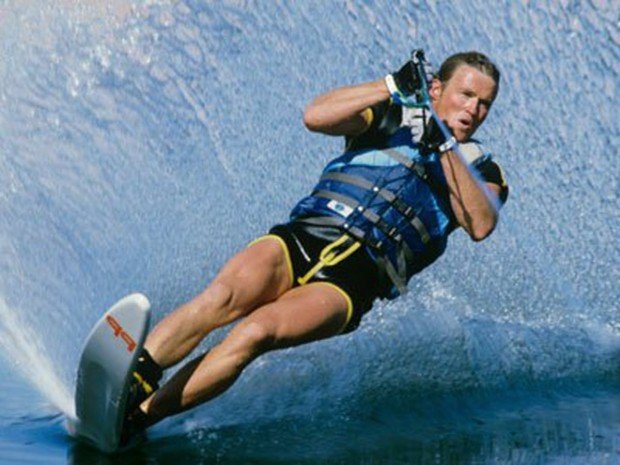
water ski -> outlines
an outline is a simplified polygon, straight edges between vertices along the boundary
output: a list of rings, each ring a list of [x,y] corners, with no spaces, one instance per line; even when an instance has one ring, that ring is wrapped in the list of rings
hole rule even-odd
[[[75,396],[76,418],[68,421],[69,431],[76,438],[85,440],[105,452],[112,452],[118,450],[129,384],[149,326],[150,312],[150,303],[144,295],[136,293],[125,297],[112,306],[95,325],[88,337],[82,353],[78,370],[77,383]]]

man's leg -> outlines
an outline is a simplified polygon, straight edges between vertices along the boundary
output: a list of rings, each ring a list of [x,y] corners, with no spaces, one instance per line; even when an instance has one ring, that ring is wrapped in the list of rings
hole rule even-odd
[[[153,424],[160,420],[205,402],[220,394],[230,387],[248,364],[260,355],[268,351],[297,345],[329,337],[338,334],[349,320],[350,303],[340,291],[333,286],[323,283],[314,283],[288,291],[276,301],[257,309],[233,328],[224,340],[205,355],[190,362],[180,370],[168,383],[141,405],[142,410],[147,413],[147,424]]]
[[[266,238],[251,245],[230,259],[209,286],[199,295],[170,314],[159,323],[147,337],[144,347],[162,368],[167,368],[177,363],[193,350],[207,334],[216,328],[226,325],[247,314],[259,306],[276,299],[292,286],[292,278],[287,257],[282,244],[275,238]]]
[[[213,281],[202,293],[186,304],[180,307],[160,322],[148,336],[134,372],[128,395],[122,441],[125,442],[132,434],[146,426],[147,418],[139,407],[157,388],[163,370],[177,363],[188,355],[210,331],[248,314],[258,307],[276,299],[292,287],[293,279],[286,247],[283,241],[276,237],[268,236],[252,244],[229,260]]]

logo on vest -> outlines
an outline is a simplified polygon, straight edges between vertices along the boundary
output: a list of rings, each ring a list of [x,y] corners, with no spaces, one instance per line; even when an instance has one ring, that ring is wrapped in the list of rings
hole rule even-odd
[[[352,208],[340,202],[334,200],[330,200],[332,201],[328,202],[327,207],[328,208],[336,213],[341,216],[346,218],[347,217],[353,212]]]

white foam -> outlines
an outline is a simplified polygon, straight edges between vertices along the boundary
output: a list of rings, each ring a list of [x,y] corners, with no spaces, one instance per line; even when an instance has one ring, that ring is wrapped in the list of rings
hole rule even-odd
[[[19,310],[8,306],[3,297],[0,296],[0,345],[8,361],[19,370],[30,383],[56,408],[69,417],[75,417],[73,398],[68,388],[57,375],[51,361],[46,355],[47,351],[36,333],[26,324],[21,321],[19,314]]]

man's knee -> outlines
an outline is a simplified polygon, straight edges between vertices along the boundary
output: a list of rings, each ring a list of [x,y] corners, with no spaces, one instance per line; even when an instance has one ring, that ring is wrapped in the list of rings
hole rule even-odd
[[[260,355],[270,350],[274,347],[275,339],[275,333],[269,324],[257,321],[245,320],[237,325],[231,332],[229,337],[231,350],[238,359],[239,365],[244,365]]]
[[[234,307],[234,300],[235,292],[233,286],[223,281],[216,280],[209,285],[197,298],[199,304],[194,308],[194,312],[197,312],[203,315],[207,312],[215,312],[220,315],[220,318],[230,313]]]

